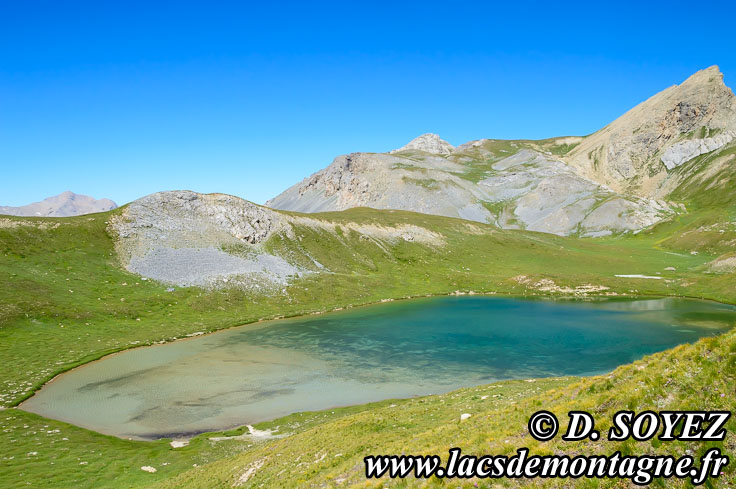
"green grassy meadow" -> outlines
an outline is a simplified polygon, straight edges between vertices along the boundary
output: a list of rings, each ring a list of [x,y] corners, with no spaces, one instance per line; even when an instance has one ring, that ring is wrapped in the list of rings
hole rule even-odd
[[[288,437],[262,441],[244,437],[212,443],[209,433],[194,438],[188,447],[172,449],[167,441],[141,442],[113,438],[21,411],[14,407],[59,373],[117,351],[271,318],[308,314],[392,299],[456,293],[586,296],[586,284],[607,287],[596,294],[686,296],[736,303],[734,274],[710,274],[707,263],[732,250],[736,237],[734,205],[716,211],[701,203],[699,209],[637,235],[585,240],[521,231],[506,231],[478,223],[400,211],[381,211],[363,208],[309,216],[335,224],[335,231],[296,225],[294,239],[276,234],[263,246],[296,262],[316,259],[331,272],[309,275],[282,289],[258,296],[235,288],[213,291],[196,288],[174,288],[136,276],[121,269],[106,222],[114,212],[60,219],[0,217],[0,342],[0,445],[0,487],[147,487],[158,481],[162,487],[230,487],[245,467],[266,458],[253,480],[266,487],[330,487],[338,482],[364,487],[357,465],[361,453],[403,451],[407,442],[414,452],[446,452],[448,441],[479,453],[509,449],[527,441],[521,432],[534,406],[551,406],[558,415],[569,408],[591,407],[606,415],[617,406],[650,407],[661,395],[671,393],[663,407],[733,404],[736,340],[733,333],[678,348],[618,369],[612,376],[587,379],[551,379],[494,384],[438,396],[302,414],[258,425],[261,429],[277,427]],[[442,245],[402,241],[395,243],[368,241],[347,227],[348,223],[391,225],[412,224],[442,235]],[[619,278],[616,274],[662,275],[662,280]],[[460,425],[458,415],[464,408],[474,416]],[[158,468],[155,475],[139,470],[144,464]],[[727,449],[733,450],[733,437],[727,438]],[[713,392],[726,392],[731,391],[725,400]],[[417,485],[407,480],[396,487]]]

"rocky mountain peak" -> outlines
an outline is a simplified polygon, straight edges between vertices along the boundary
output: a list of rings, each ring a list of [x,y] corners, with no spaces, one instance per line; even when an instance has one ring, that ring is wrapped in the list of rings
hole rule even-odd
[[[723,80],[723,74],[717,65],[714,65],[702,70],[697,71],[685,80],[680,86],[684,87],[692,85],[720,85],[725,87]]]
[[[446,141],[441,139],[439,135],[432,133],[426,133],[417,137],[401,148],[392,151],[389,153],[395,153],[410,150],[416,150],[434,154],[450,154],[456,148]]]
[[[602,129],[584,139],[566,158],[567,162],[588,178],[606,185],[620,192],[628,192],[647,197],[658,196],[669,171],[704,153],[718,149],[732,140],[736,126],[736,96],[723,82],[723,76],[716,65],[695,73],[680,84],[669,87],[636,106]]]

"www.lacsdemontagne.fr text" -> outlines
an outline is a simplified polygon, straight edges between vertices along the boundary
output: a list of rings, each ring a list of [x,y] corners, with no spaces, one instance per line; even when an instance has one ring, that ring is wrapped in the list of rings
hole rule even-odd
[[[463,455],[460,448],[450,448],[445,465],[439,455],[377,455],[364,457],[366,478],[418,478],[487,479],[554,478],[627,479],[637,485],[646,485],[659,478],[689,479],[693,485],[701,485],[711,478],[718,478],[731,460],[716,447],[710,448],[697,459],[688,453],[681,456],[663,455],[623,455],[619,450],[610,455],[532,455],[526,447],[518,449],[514,455]],[[638,414],[628,411],[619,411],[614,417],[614,425],[608,435],[610,441],[624,441],[630,438],[639,441],[649,440],[662,430],[658,440],[665,441],[679,440],[723,441],[727,432],[723,427],[732,414],[726,411],[664,411],[660,413],[649,411]],[[601,435],[594,428],[593,416],[583,411],[570,411],[568,429],[562,439],[566,441],[597,440]],[[559,424],[555,416],[547,411],[539,411],[530,417],[528,428],[531,435],[539,441],[550,440],[558,433]]]
[[[516,455],[509,457],[501,455],[496,456],[488,455],[479,457],[462,454],[459,448],[449,450],[448,462],[445,466],[438,455],[422,456],[405,455],[397,456],[365,456],[367,478],[378,478],[386,476],[393,478],[415,477],[420,478],[536,478],[611,478],[628,479],[638,485],[650,484],[654,478],[688,478],[696,485],[702,484],[708,477],[717,477],[729,460],[716,448],[709,450],[700,460],[699,469],[692,456],[687,455],[677,458],[670,456],[624,456],[619,452],[606,456],[578,456],[571,458],[565,455],[530,456],[527,448],[519,449]]]

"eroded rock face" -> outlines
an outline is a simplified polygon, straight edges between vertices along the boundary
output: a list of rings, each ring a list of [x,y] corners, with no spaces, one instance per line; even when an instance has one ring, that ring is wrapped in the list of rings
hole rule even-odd
[[[360,234],[360,238],[372,243],[384,250],[401,242],[410,242],[433,247],[445,246],[444,235],[413,224],[390,226],[374,223],[346,222],[308,216],[283,214],[236,197],[220,194],[199,194],[188,190],[152,194],[133,202],[108,220],[108,229],[116,240],[116,249],[123,264],[128,271],[168,284],[211,288],[234,287],[271,293],[276,287],[283,292],[283,287],[306,274],[329,272],[326,268],[297,245],[282,252],[272,252],[267,244],[274,234],[286,242],[300,242],[299,232],[305,228],[340,236],[343,231]]]
[[[673,209],[660,202],[651,199],[612,197],[588,213],[580,224],[580,231],[583,236],[603,236],[616,233],[635,232],[650,226],[673,214]]]
[[[123,212],[124,219],[116,224],[115,230],[123,240],[134,236],[140,240],[165,240],[181,246],[185,244],[206,244],[227,242],[256,244],[264,241],[278,224],[279,217],[277,213],[234,196],[219,194],[200,194],[189,191],[171,191],[151,194],[133,202]]]
[[[698,156],[712,152],[724,146],[736,138],[736,131],[726,131],[725,133],[716,135],[714,137],[686,140],[672,145],[666,148],[661,158],[667,170],[671,170],[685,163]]]
[[[635,107],[607,126],[586,138],[565,157],[565,161],[587,178],[610,187],[620,193],[630,193],[643,197],[663,197],[661,190],[668,176],[667,171],[686,161],[698,151],[712,147],[731,131],[736,130],[736,98],[732,92],[723,82],[723,74],[714,66],[694,74],[681,84],[668,88]],[[699,133],[719,132],[724,135],[717,141],[685,142],[685,140],[696,138]]]

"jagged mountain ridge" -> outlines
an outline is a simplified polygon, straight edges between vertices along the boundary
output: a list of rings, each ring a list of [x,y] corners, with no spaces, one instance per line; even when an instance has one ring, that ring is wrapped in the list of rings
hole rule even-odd
[[[307,178],[266,203],[272,208],[304,212],[336,211],[358,206],[415,211],[492,223],[504,228],[518,228],[567,235],[598,236],[615,233],[638,231],[684,210],[683,206],[668,199],[669,193],[686,181],[694,170],[687,164],[701,155],[731,147],[736,133],[736,97],[723,83],[723,77],[716,66],[696,73],[680,85],[673,86],[647,100],[601,130],[586,137],[566,137],[537,141],[506,141],[486,139],[468,142],[455,148],[437,135],[423,134],[403,147],[388,153],[354,153],[337,157],[331,165]]]
[[[49,197],[41,201],[18,207],[6,206],[0,206],[0,214],[16,216],[33,217],[67,217],[107,211],[117,208],[117,204],[111,200],[105,198],[97,200],[89,196],[76,194],[70,191],[66,191],[55,196]]]

